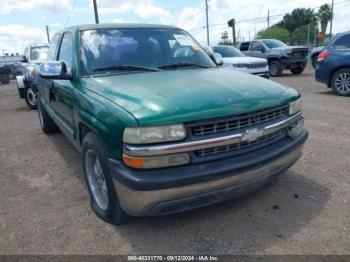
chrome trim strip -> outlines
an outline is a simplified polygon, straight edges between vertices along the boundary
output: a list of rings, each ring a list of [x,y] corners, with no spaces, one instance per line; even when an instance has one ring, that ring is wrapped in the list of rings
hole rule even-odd
[[[162,145],[139,146],[129,145],[124,145],[124,153],[131,156],[155,156],[159,155],[180,153],[193,151],[203,149],[234,144],[238,143],[242,141],[246,140],[246,138],[250,139],[251,134],[248,129],[246,133],[242,133],[202,140],[189,142],[177,143]],[[267,126],[260,130],[254,130],[257,134],[252,138],[258,139],[259,137],[267,135],[286,127],[292,123],[293,121],[301,116],[301,112],[289,117],[289,118],[274,124]]]

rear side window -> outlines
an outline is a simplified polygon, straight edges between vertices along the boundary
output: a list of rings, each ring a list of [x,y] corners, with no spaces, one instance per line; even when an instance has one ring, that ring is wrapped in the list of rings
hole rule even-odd
[[[48,60],[52,60],[50,61],[56,60],[55,53],[58,43],[60,34],[55,34],[51,40],[51,41],[48,54]]]
[[[67,69],[69,72],[71,69],[71,68],[73,57],[73,38],[71,33],[65,33],[63,36],[60,47],[59,51],[58,60],[66,63]]]
[[[334,42],[333,46],[338,49],[349,48],[350,48],[350,33],[349,35],[345,35],[340,38]]]
[[[247,42],[243,42],[245,43],[241,43],[240,48],[241,51],[248,51],[249,49],[249,44],[251,43]]]

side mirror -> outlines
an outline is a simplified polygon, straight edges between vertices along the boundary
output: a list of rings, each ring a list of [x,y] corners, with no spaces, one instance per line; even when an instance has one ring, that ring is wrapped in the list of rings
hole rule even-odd
[[[73,79],[71,75],[67,70],[66,64],[64,62],[56,61],[52,61],[50,62],[45,62],[40,65],[40,67],[39,72],[41,77],[45,79],[55,79],[68,80]]]
[[[216,53],[213,54],[214,61],[216,64],[220,66],[223,65],[223,59],[221,55],[222,54]]]
[[[27,63],[28,61],[26,57],[27,56],[23,56],[22,58],[22,62]]]

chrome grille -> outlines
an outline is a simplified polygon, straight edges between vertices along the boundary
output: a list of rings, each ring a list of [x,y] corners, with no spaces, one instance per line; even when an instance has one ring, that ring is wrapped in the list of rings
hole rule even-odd
[[[263,68],[267,66],[267,64],[265,63],[257,63],[253,64],[248,64],[248,68],[251,69]]]
[[[246,141],[235,144],[224,146],[215,147],[211,148],[203,149],[195,151],[196,156],[199,157],[207,157],[225,153],[252,148],[256,149],[257,147],[263,143],[266,145],[267,144],[274,142],[280,138],[284,137],[286,133],[286,129],[282,129],[268,135],[260,137],[258,140],[250,142],[246,142]]]
[[[248,114],[235,117],[228,118],[217,120],[199,123],[197,124],[195,123],[191,125],[192,135],[197,136],[211,135],[212,134],[227,132],[240,129],[245,128],[253,127],[263,123],[277,121],[283,118],[288,116],[288,111],[289,107],[287,106],[277,108],[261,112],[257,112],[252,114]]]

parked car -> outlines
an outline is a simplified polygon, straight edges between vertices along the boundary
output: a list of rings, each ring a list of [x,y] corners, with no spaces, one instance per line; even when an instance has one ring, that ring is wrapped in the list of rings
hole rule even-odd
[[[219,45],[217,46],[211,46],[213,52],[218,53],[223,57],[223,62],[225,67],[229,67],[234,69],[240,71],[257,75],[265,78],[269,78],[269,70],[267,60],[263,58],[259,58],[251,57],[245,55],[233,46],[225,46]]]
[[[328,87],[333,89],[336,94],[344,96],[350,96],[350,31],[345,33],[341,33],[334,37],[318,56],[318,63],[315,72],[315,77],[318,82],[325,83]]]
[[[29,108],[33,109],[37,109],[36,86],[36,80],[33,72],[38,69],[38,67],[42,62],[46,60],[49,47],[47,44],[30,44],[25,48],[22,66],[24,67],[21,70],[22,74],[16,75],[17,86],[20,98],[24,98]]]
[[[81,153],[84,174],[90,196],[92,209],[101,218],[110,223],[120,224],[130,216],[166,215],[216,203],[251,192],[269,183],[295,163],[301,155],[308,133],[303,124],[300,93],[293,89],[256,76],[217,66],[220,56],[214,55],[212,60],[195,40],[185,31],[173,26],[138,24],[100,24],[69,27],[55,34],[51,42],[48,61],[40,65],[41,81],[38,81],[38,114],[43,133],[51,133],[60,129]]]
[[[326,46],[320,46],[316,47],[312,49],[311,50],[309,54],[309,58],[311,62],[313,68],[315,69],[317,65],[318,56],[322,51],[325,47]]]
[[[308,48],[305,46],[289,46],[282,42],[278,40],[274,39],[260,39],[246,42],[242,42],[238,44],[238,49],[248,56],[264,58],[268,60],[269,70],[270,76],[274,77],[282,74],[283,70],[290,70],[294,74],[301,74],[304,70],[306,66],[307,62],[308,54]]]

